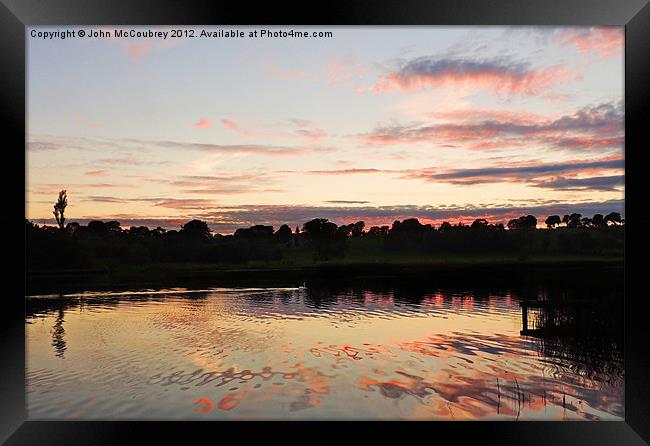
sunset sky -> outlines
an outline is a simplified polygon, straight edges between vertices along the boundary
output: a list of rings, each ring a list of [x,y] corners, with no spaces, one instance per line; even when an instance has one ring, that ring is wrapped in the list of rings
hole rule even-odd
[[[142,225],[176,228],[193,217],[206,220],[214,232],[226,233],[255,224],[296,226],[318,216],[340,224],[364,220],[369,227],[412,217],[436,224],[444,221],[469,223],[480,216],[496,223],[530,213],[543,220],[548,214],[622,212],[624,204],[624,28],[476,27],[293,27],[301,31],[333,31],[332,38],[132,38],[95,38],[39,39],[28,36],[26,218],[39,223],[55,224],[51,209],[61,188],[68,191],[67,221],[119,220],[123,227]]]

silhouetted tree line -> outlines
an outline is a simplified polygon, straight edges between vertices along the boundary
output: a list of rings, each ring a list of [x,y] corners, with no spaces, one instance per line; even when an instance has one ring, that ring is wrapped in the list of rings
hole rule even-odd
[[[282,259],[284,249],[300,246],[311,250],[315,260],[326,260],[344,257],[347,238],[365,236],[363,222],[339,226],[325,219],[313,219],[294,231],[287,225],[282,225],[276,232],[272,226],[259,225],[237,229],[233,235],[213,234],[205,221],[192,220],[181,226],[180,230],[166,230],[160,227],[153,229],[143,226],[135,226],[125,229],[116,221],[92,221],[84,226],[75,222],[69,223],[64,227],[40,226],[25,220],[28,266],[35,268],[73,268],[112,263],[137,264],[147,262],[197,262],[241,264],[251,261],[276,261]]]
[[[590,218],[577,214],[549,216],[545,222],[549,230],[537,230],[537,220],[532,214],[511,220],[506,224],[490,224],[486,219],[476,219],[471,225],[443,223],[437,228],[430,224],[423,224],[414,218],[394,222],[392,226],[373,226],[366,230],[364,221],[339,226],[323,218],[312,219],[293,231],[288,225],[281,225],[276,231],[272,226],[258,225],[238,229],[231,235],[213,234],[205,221],[191,220],[176,230],[135,226],[125,229],[116,221],[91,221],[86,226],[73,222],[65,224],[64,212],[68,202],[65,191],[61,191],[54,209],[57,226],[40,226],[25,220],[28,268],[76,268],[112,264],[144,264],[148,262],[192,262],[240,264],[252,261],[280,261],[287,249],[302,249],[310,251],[314,260],[326,260],[344,257],[351,240],[364,240],[382,242],[387,252],[397,251],[482,253],[489,252],[548,252],[593,253],[622,252],[624,219],[616,212],[604,216],[597,214]]]
[[[505,226],[501,223],[491,224],[485,219],[475,219],[470,226],[459,222],[456,226],[444,221],[437,229],[429,224],[423,224],[414,218],[394,222],[391,228],[387,230],[384,239],[385,249],[393,251],[401,251],[408,250],[434,252],[494,253],[513,252],[546,253],[558,252],[567,253],[589,253],[622,252],[624,243],[622,226],[624,222],[619,213],[613,212],[604,217],[598,213],[592,218],[584,218],[579,214],[566,215],[562,219],[558,216],[549,216],[546,220],[547,228],[555,230],[538,230],[536,218],[532,214],[509,220]]]
[[[362,221],[347,225],[338,226],[324,218],[312,219],[293,233],[288,225],[282,225],[277,231],[271,226],[258,225],[237,229],[233,235],[213,235],[206,222],[198,220],[189,221],[178,230],[153,229],[143,226],[134,226],[124,230],[118,221],[92,221],[84,226],[72,221],[64,227],[40,226],[25,220],[26,230],[28,266],[36,268],[74,268],[107,263],[186,262],[229,263],[238,264],[256,260],[265,261],[282,260],[284,250],[300,247],[311,251],[315,260],[325,260],[344,257],[349,241],[354,239],[383,241],[384,248],[390,252],[400,251],[477,253],[530,252],[597,253],[622,252],[624,220],[616,213],[603,217],[597,215],[590,219],[579,216],[566,219],[548,217],[546,225],[555,230],[536,230],[536,217],[526,216],[511,220],[506,224],[490,224],[486,219],[477,219],[471,225],[443,223],[437,228],[430,224],[423,224],[414,218],[394,222],[392,226],[372,226],[366,232]]]

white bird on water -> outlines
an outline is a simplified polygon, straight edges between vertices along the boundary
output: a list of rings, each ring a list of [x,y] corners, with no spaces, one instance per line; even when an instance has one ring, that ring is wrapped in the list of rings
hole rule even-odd
[[[298,287],[299,292],[300,291],[303,291],[307,289],[306,284],[304,281],[303,284]]]

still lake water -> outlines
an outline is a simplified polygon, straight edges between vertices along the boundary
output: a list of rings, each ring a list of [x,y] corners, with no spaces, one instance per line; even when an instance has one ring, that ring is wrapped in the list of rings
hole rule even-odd
[[[522,333],[521,295],[507,290],[428,290],[409,293],[388,289],[312,287],[305,288],[216,288],[205,290],[170,289],[157,291],[89,293],[27,298],[27,406],[29,419],[284,419],[555,420],[570,419],[621,420],[624,416],[624,374],[621,336],[607,329],[612,316],[600,310],[567,310],[530,309],[527,324],[531,331]],[[534,291],[536,298],[546,298],[546,291]]]

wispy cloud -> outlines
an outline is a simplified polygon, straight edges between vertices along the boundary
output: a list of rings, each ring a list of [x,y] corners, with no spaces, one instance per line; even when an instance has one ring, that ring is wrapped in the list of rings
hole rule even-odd
[[[572,162],[552,164],[534,164],[515,167],[486,167],[482,168],[449,170],[438,174],[435,169],[425,169],[410,171],[402,177],[410,179],[420,179],[431,182],[448,182],[454,184],[470,185],[483,183],[533,180],[545,176],[561,173],[578,173],[587,171],[592,172],[597,170],[618,169],[624,169],[624,159],[612,159],[614,160],[579,162]]]
[[[307,174],[320,175],[346,175],[369,174],[384,173],[388,173],[397,172],[394,170],[388,170],[373,168],[351,168],[347,169],[338,169],[320,170],[316,170],[304,171],[303,173]]]
[[[240,144],[230,145],[163,140],[149,140],[130,138],[99,138],[77,137],[58,137],[47,135],[28,135],[28,150],[33,151],[67,150],[69,149],[98,151],[104,153],[109,150],[121,154],[112,158],[102,158],[102,162],[108,164],[112,163],[116,164],[120,163],[125,164],[137,163],[138,159],[133,154],[134,152],[141,153],[145,151],[159,155],[159,149],[203,152],[236,155],[285,156],[304,156],[317,153],[325,153],[335,151],[335,147],[327,147],[313,144],[292,146],[261,144]],[[157,159],[143,162],[150,162],[158,163],[163,161]]]
[[[27,147],[30,152],[38,152],[53,151],[61,148],[59,144],[49,141],[27,141]]]
[[[540,187],[558,190],[586,190],[613,191],[623,186],[623,175],[612,176],[605,173],[624,171],[624,160],[620,158],[606,159],[590,161],[577,161],[551,164],[535,163],[529,163],[512,167],[489,167],[466,169],[454,169],[441,172],[439,169],[430,168],[408,171],[401,176],[405,179],[417,179],[432,183],[437,182],[465,186],[470,186],[487,183],[520,183],[535,187]]]
[[[547,92],[556,85],[579,79],[580,75],[559,64],[544,68],[533,68],[530,63],[506,57],[480,59],[468,58],[457,58],[430,56],[423,56],[403,62],[399,68],[383,76],[371,90],[376,93],[382,93],[398,91],[408,92],[431,86],[449,85],[466,87],[478,89],[488,89],[496,93],[535,95]]]
[[[327,135],[325,131],[317,125],[312,122],[308,120],[300,119],[292,119],[288,121],[292,125],[298,128],[294,131],[296,135],[306,138],[311,141],[316,142],[320,141],[326,137]]]
[[[212,209],[216,207],[216,201],[208,199],[184,199],[164,197],[159,198],[153,197],[129,198],[125,198],[110,196],[100,196],[90,195],[81,200],[88,202],[118,204],[141,203],[148,203],[154,206],[170,209],[199,211]]]
[[[367,204],[371,203],[369,201],[357,200],[328,200],[323,202],[333,204]]]
[[[365,78],[369,71],[368,68],[349,58],[331,60],[327,63],[326,70],[322,77],[327,85],[332,86],[345,85],[357,91],[362,92],[366,90],[363,84]],[[321,76],[317,76],[317,80],[321,80]]]
[[[130,42],[125,45],[125,47],[129,58],[134,61],[138,61],[142,59],[150,50],[150,46],[147,44],[139,42]]]
[[[221,122],[222,126],[229,129],[233,131],[247,136],[250,135],[250,132],[244,130],[240,127],[238,123],[233,120],[229,119],[222,119]]]
[[[624,29],[621,27],[594,27],[590,28],[571,28],[555,33],[553,40],[558,44],[562,46],[573,46],[580,54],[588,56],[597,56],[602,59],[608,59],[621,54],[624,47]]]
[[[158,177],[143,179],[148,182],[168,185],[178,189],[180,193],[193,194],[199,194],[219,196],[220,195],[232,195],[256,192],[282,192],[282,189],[275,189],[270,187],[277,182],[277,178],[273,175],[267,172],[256,172],[244,172],[237,174],[207,175],[189,175],[173,177],[166,177],[162,178]]]
[[[118,188],[135,189],[140,187],[138,185],[129,183],[77,183],[69,182],[65,184],[61,183],[36,183],[30,184],[27,190],[29,193],[39,195],[56,195],[59,191],[64,189],[68,191],[68,196],[73,196],[79,194],[84,194],[89,189],[120,189]]]
[[[201,129],[205,128],[209,128],[213,126],[213,122],[211,120],[204,118],[202,118],[192,125],[194,126],[192,127]]]
[[[451,122],[439,122],[428,124],[395,125],[379,127],[371,132],[354,136],[359,140],[372,145],[384,145],[425,142],[430,143],[460,144],[464,147],[475,149],[487,149],[517,147],[524,145],[539,144],[547,147],[571,150],[579,150],[599,148],[623,148],[624,117],[621,102],[615,104],[605,103],[583,108],[555,119],[544,120],[524,114],[520,117],[512,116],[512,113],[494,113],[478,114],[468,110],[465,118]]]
[[[86,173],[83,175],[90,176],[108,176],[109,174],[110,173],[106,170],[95,170],[93,171],[84,172]]]
[[[225,145],[204,143],[192,143],[169,141],[154,141],[150,143],[155,146],[173,149],[186,150],[194,150],[212,153],[257,155],[266,156],[304,156],[313,153],[333,151],[333,148],[323,147],[297,147],[256,144]]]
[[[280,171],[280,173],[296,173],[308,175],[342,176],[353,175],[390,174],[395,178],[409,180],[419,180],[430,183],[443,183],[461,186],[468,186],[486,183],[520,183],[532,186],[551,188],[559,190],[589,190],[590,183],[594,186],[592,190],[613,190],[618,187],[622,186],[622,181],[614,181],[621,176],[592,176],[599,174],[624,171],[624,159],[619,156],[611,156],[593,160],[577,160],[554,163],[529,162],[509,163],[501,161],[498,166],[490,165],[478,168],[455,169],[436,167],[426,167],[418,169],[394,169],[360,168],[298,171]],[[566,177],[557,177],[562,174]],[[584,177],[591,174],[589,178]]]
[[[584,191],[589,190],[614,191],[624,186],[625,179],[625,175],[614,175],[612,176],[580,178],[568,178],[560,177],[547,181],[542,181],[537,183],[536,186],[558,190],[577,190]]]
[[[255,131],[245,128],[239,123],[232,119],[221,119],[222,126],[244,137],[248,140],[256,138],[266,140],[281,140],[302,139],[314,143],[322,141],[328,134],[321,128],[310,120],[298,118],[293,118],[272,126],[274,127],[280,126],[282,129],[278,131],[259,130]]]

